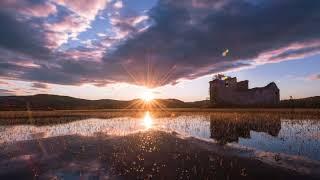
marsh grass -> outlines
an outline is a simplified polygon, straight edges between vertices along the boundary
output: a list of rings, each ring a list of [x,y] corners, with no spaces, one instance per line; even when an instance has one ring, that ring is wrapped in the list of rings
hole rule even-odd
[[[129,109],[111,110],[70,110],[48,111],[0,111],[0,125],[32,124],[37,125],[43,125],[65,123],[88,118],[97,118],[106,119],[120,117],[129,117],[138,118],[143,117],[146,110],[144,109]],[[184,115],[208,115],[213,120],[224,120],[249,119],[251,120],[283,118],[288,119],[320,119],[320,109],[248,109],[193,109],[187,108],[185,109],[162,109],[157,110],[153,109],[149,110],[154,118],[173,117]]]
[[[115,109],[93,110],[66,110],[44,111],[0,111],[0,119],[17,118],[42,117],[55,117],[90,116],[99,117],[103,118],[123,116],[131,115],[137,115],[139,116],[145,112],[148,111],[152,112],[153,115],[160,115],[184,113],[189,113],[193,114],[204,113],[225,114],[236,113],[241,114],[239,113],[254,114],[279,114],[284,115],[301,116],[299,115],[305,116],[307,115],[312,116],[316,116],[320,117],[320,109],[257,109],[212,109],[190,108],[177,108],[173,109]]]

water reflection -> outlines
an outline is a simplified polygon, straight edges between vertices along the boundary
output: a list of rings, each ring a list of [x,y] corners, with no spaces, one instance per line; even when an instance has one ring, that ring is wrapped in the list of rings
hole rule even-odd
[[[135,117],[122,117],[103,119],[92,118],[66,123],[41,126],[23,125],[0,125],[0,146],[5,148],[7,143],[12,144],[19,142],[27,142],[35,139],[39,140],[55,137],[63,137],[71,135],[76,135],[85,137],[110,136],[125,136],[136,133],[140,131],[151,131],[158,130],[166,132],[175,132],[183,136],[189,136],[210,141],[216,141],[224,145],[238,145],[268,152],[283,153],[305,157],[316,160],[320,160],[320,123],[319,119],[313,120],[306,119],[302,120],[294,120],[282,119],[280,116],[251,114],[247,115],[231,114],[227,115],[202,113],[190,114],[172,115],[172,114],[157,116],[151,112],[145,112],[145,114]],[[147,142],[152,142],[151,138]],[[49,120],[54,122],[54,119]]]
[[[144,116],[143,120],[143,124],[146,128],[147,129],[151,128],[153,124],[153,120],[151,116],[149,111],[147,111]]]
[[[143,131],[145,132],[121,137],[106,137],[102,135],[91,137],[75,135],[69,135],[61,137],[46,138],[38,141],[34,140],[9,145],[5,148],[0,148],[0,179],[111,179],[261,179],[308,179],[295,173],[267,166],[259,161],[252,159],[245,159],[234,156],[231,157],[224,153],[218,154],[206,148],[202,141],[189,141],[178,137],[169,133],[158,131]]]
[[[247,117],[244,119],[232,119],[234,120],[226,119],[228,120],[220,119],[216,119],[213,114],[210,117],[210,126],[211,138],[215,139],[216,140],[221,144],[225,144],[231,142],[238,142],[239,138],[250,138],[250,131],[260,132],[264,132],[267,133],[272,136],[277,137],[281,129],[281,124],[280,117],[278,116],[270,118],[270,117],[266,119],[256,119],[252,117]]]

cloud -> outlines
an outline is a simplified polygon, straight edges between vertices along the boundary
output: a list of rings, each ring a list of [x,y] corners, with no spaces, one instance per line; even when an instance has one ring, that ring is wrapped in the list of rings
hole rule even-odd
[[[119,9],[123,8],[123,2],[120,0],[119,0],[115,2],[113,6],[115,7],[113,8]]]
[[[20,1],[14,0],[2,0],[0,3],[1,8],[17,12],[23,15],[34,17],[46,17],[50,15],[55,14],[57,11],[57,9],[55,5],[49,2],[45,2],[28,0],[18,0]]]
[[[113,26],[112,29],[115,34],[114,38],[117,39],[125,39],[129,36],[133,36],[135,35],[143,29],[149,26],[151,23],[149,20],[149,16],[142,14],[138,14],[134,12],[133,12],[128,11],[131,13],[117,13],[113,14],[108,18],[110,18],[110,22]]]
[[[19,53],[27,54],[37,58],[41,58],[50,54],[50,50],[47,48],[45,46],[44,34],[37,28],[34,27],[32,22],[24,21],[19,21],[10,14],[0,11],[0,21],[1,25],[0,32],[0,48],[2,48]]]
[[[47,23],[44,25],[46,30],[47,30],[46,36],[48,44],[50,44],[50,47],[55,48],[60,47],[62,44],[67,43],[70,38],[75,39],[78,35],[79,33],[84,31],[89,28],[90,28],[90,21],[87,20],[75,15],[71,14],[63,17],[61,20],[54,23]]]
[[[102,37],[106,37],[107,35],[103,33],[97,33],[97,36]]]
[[[285,47],[259,54],[259,55],[255,60],[256,64],[261,64],[273,62],[278,62],[295,59],[301,58],[318,54],[320,53],[320,42],[311,42],[309,43],[295,43]]]
[[[9,83],[4,81],[0,81],[0,84],[3,85],[8,85]]]
[[[0,96],[11,96],[16,94],[12,91],[4,89],[0,89]]]
[[[241,1],[235,0],[161,0],[148,12],[138,13],[129,11],[127,5],[117,10],[107,6],[110,1],[106,0],[97,0],[88,2],[84,1],[59,0],[54,2],[50,1],[43,3],[56,6],[56,12],[49,13],[47,16],[55,14],[54,18],[43,19],[37,15],[24,19],[15,15],[12,9],[0,11],[0,51],[2,55],[0,59],[0,77],[6,79],[12,79],[43,83],[70,85],[77,85],[85,83],[91,83],[99,86],[110,83],[124,82],[155,87],[170,84],[175,84],[183,79],[193,79],[206,75],[249,67],[267,63],[273,63],[318,54],[320,50],[320,25],[317,20],[320,19],[320,1],[282,0]],[[86,44],[76,47],[60,48],[65,43],[71,38],[75,39],[80,33],[88,30],[96,16],[103,10],[113,10],[109,17],[111,30],[114,36],[110,36],[109,32],[101,36],[98,41],[90,39],[90,44]],[[222,54],[228,49],[226,56]],[[63,13],[61,9],[67,9]]]
[[[33,89],[34,88],[41,89],[47,89],[48,88],[47,84],[41,83],[36,83],[38,82],[32,84]]]
[[[81,48],[77,49],[72,49],[68,51],[65,53],[68,57],[72,57],[72,59],[77,60],[85,60],[98,61],[102,58],[104,53],[104,49],[92,48],[93,49],[87,48]]]
[[[60,14],[64,14],[61,19],[55,22],[48,22],[43,25],[46,30],[46,38],[50,48],[58,48],[69,41],[69,39],[77,39],[77,37],[81,32],[85,32],[87,29],[91,28],[91,24],[101,10],[105,9],[110,0],[91,0],[89,4],[87,0],[76,0],[78,1],[70,0],[56,0],[55,3],[68,9],[69,11]]]
[[[104,9],[106,5],[111,1],[109,0],[90,0],[90,2],[89,2],[86,0],[76,0],[78,1],[70,0],[57,0],[56,3],[60,5],[62,5],[68,8],[80,16],[85,18],[91,21],[92,20],[95,18],[99,11]]]
[[[108,54],[104,57],[105,62],[113,62],[116,64],[125,64],[130,71],[142,82],[146,80],[146,69],[148,58],[156,68],[152,69],[153,79],[160,79],[168,72],[170,72],[170,77],[160,84],[153,84],[156,86],[175,82],[181,79],[193,79],[205,75],[247,66],[251,64],[259,64],[260,61],[267,63],[280,61],[289,58],[302,57],[319,52],[319,47],[309,45],[315,42],[319,43],[320,33],[319,35],[320,25],[314,20],[320,18],[319,8],[320,2],[314,1],[301,1],[297,0],[289,1],[261,1],[253,3],[250,1],[209,1],[183,0],[179,1],[167,0],[161,0],[150,12],[150,17],[155,22],[154,25],[144,32],[130,39],[119,47],[114,54]],[[224,57],[220,54],[226,49],[230,49],[230,53]],[[291,51],[285,48],[295,45],[301,46]],[[270,56],[260,56],[271,52]],[[243,62],[245,59],[249,64]],[[277,54],[271,53],[277,51]],[[113,75],[116,77],[117,73]],[[153,80],[156,82],[160,80]]]

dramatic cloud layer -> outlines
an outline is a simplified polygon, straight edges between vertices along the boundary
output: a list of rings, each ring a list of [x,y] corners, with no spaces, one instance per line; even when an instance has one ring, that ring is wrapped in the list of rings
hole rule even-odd
[[[46,89],[49,87],[45,84],[41,83],[33,83],[32,87],[34,88],[41,89]]]
[[[15,94],[15,92],[8,90],[4,89],[0,89],[0,96],[10,96]]]
[[[124,82],[149,86],[160,86],[171,83],[176,83],[182,79],[192,79],[206,75],[221,72],[267,63],[271,63],[303,57],[320,53],[320,1],[284,0],[186,0],[161,0],[149,11],[136,11],[126,5],[126,1],[114,0],[78,1],[61,0],[44,2],[28,0],[18,1],[6,0],[0,3],[0,22],[2,26],[0,30],[0,78],[5,79],[15,79],[35,82],[72,85],[90,83],[101,86],[110,83]],[[33,84],[40,88],[39,84]]]
[[[49,2],[34,1],[22,0],[2,0],[0,3],[0,4],[2,8],[3,9],[15,11],[22,14],[27,16],[40,17],[46,17],[57,12],[56,6]]]

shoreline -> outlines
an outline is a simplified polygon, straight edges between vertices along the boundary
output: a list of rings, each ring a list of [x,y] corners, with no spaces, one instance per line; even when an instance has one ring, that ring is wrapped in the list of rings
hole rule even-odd
[[[174,109],[110,109],[88,110],[65,110],[43,111],[0,111],[0,120],[28,119],[47,118],[58,118],[62,117],[69,118],[102,118],[125,117],[142,117],[145,112],[149,111],[152,115],[157,116],[169,116],[185,115],[202,114],[206,115],[210,114],[220,116],[223,118],[224,115],[232,116],[233,115],[244,115],[251,116],[249,115],[272,116],[280,116],[284,118],[294,119],[303,118],[320,118],[320,109],[246,109],[242,108],[232,109],[209,109],[187,108]]]

